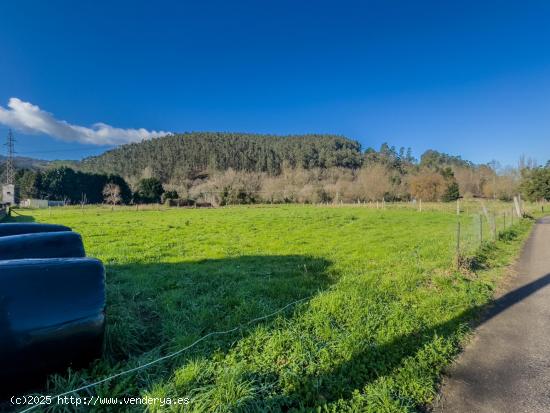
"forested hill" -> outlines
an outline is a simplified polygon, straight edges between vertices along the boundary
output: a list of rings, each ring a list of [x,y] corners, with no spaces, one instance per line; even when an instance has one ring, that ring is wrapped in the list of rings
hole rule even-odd
[[[341,136],[325,135],[277,136],[251,134],[223,133],[186,133],[173,135],[122,146],[97,156],[84,159],[80,164],[79,169],[90,172],[115,174],[127,177],[140,177],[146,169],[165,182],[175,179],[198,176],[206,171],[234,169],[238,171],[265,172],[275,175],[279,173],[284,165],[309,169],[318,167],[323,168],[338,167],[355,168],[360,166],[362,162],[361,148],[359,143]]]

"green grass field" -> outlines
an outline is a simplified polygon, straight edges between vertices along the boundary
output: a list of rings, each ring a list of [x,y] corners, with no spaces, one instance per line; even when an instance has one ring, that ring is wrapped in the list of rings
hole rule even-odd
[[[297,299],[306,299],[269,319],[249,324],[229,334],[212,336],[176,357],[136,373],[97,386],[90,394],[112,397],[117,396],[191,397],[191,404],[176,407],[150,406],[151,411],[221,412],[308,411],[412,412],[422,410],[434,400],[441,371],[456,355],[469,331],[467,323],[491,297],[496,283],[518,251],[532,223],[526,219],[507,230],[496,244],[487,244],[478,251],[477,270],[455,269],[457,215],[442,211],[419,212],[411,209],[379,209],[355,207],[276,206],[197,209],[146,210],[95,208],[62,208],[47,210],[19,210],[17,219],[66,224],[82,234],[88,255],[102,259],[107,269],[107,333],[105,357],[87,369],[52,377],[44,393],[57,394],[181,349],[210,332],[227,330],[274,311]],[[475,216],[462,214],[462,235],[471,241],[476,238]],[[470,241],[464,253],[473,254],[475,249]]]

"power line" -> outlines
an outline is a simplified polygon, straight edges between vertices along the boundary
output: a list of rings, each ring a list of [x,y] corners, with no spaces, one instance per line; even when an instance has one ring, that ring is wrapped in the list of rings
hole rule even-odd
[[[146,363],[112,375],[97,381],[72,390],[67,391],[54,396],[49,396],[53,399],[57,399],[64,396],[91,388],[114,379],[118,377],[127,375],[147,368],[164,360],[173,358],[183,353],[203,341],[212,336],[229,334],[240,330],[248,326],[273,317],[289,308],[305,301],[313,297],[313,294],[296,300],[269,314],[250,320],[247,322],[225,331],[214,331],[203,336],[191,344],[185,347],[164,356],[158,358]],[[19,412],[20,413],[30,412],[36,408],[43,406],[40,404],[35,404]]]

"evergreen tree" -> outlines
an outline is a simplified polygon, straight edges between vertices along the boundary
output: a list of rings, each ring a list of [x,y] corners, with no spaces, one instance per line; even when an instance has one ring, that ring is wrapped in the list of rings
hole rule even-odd
[[[442,201],[447,202],[455,201],[456,200],[460,198],[459,186],[457,182],[453,179],[448,185],[445,191],[442,196]]]
[[[141,203],[159,203],[164,190],[161,183],[159,179],[153,177],[151,178],[147,178],[140,180],[138,184],[137,197],[137,201]]]
[[[522,171],[522,182],[520,187],[522,192],[527,199],[531,201],[546,200],[550,200],[550,168],[535,168],[537,169],[526,170]]]

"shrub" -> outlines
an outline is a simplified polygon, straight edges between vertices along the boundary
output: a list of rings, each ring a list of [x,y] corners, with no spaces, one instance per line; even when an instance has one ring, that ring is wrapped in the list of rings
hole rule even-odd
[[[155,177],[149,178],[141,179],[138,184],[138,190],[134,196],[134,200],[140,203],[156,203],[160,202],[162,194],[165,192],[160,181]]]
[[[161,197],[161,203],[166,203],[170,200],[178,199],[179,197],[177,191],[167,191],[163,193]]]
[[[436,201],[441,198],[446,188],[446,184],[445,180],[441,174],[436,172],[424,172],[415,176],[410,179],[410,186],[412,197],[426,201]]]

